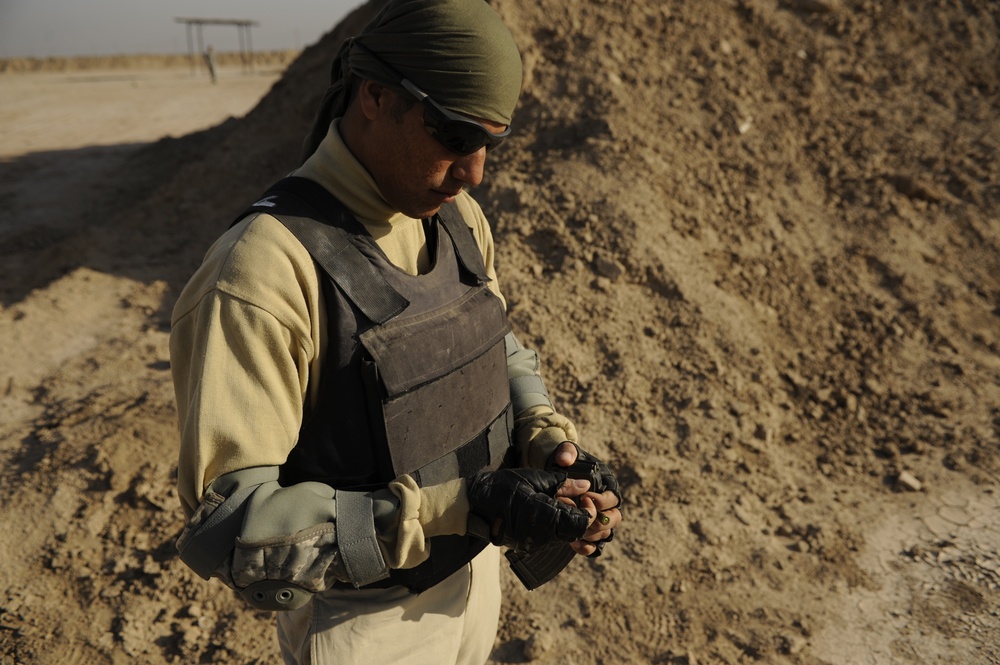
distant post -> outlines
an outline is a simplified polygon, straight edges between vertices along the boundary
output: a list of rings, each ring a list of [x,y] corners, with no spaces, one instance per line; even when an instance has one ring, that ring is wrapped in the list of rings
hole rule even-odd
[[[191,75],[194,76],[196,72],[196,63],[193,57],[193,42],[191,24],[186,24],[186,36],[189,55],[189,59],[191,67]]]
[[[214,51],[211,45],[209,45],[204,52],[204,61],[209,73],[210,78],[212,83],[215,84],[217,80],[214,56]]]

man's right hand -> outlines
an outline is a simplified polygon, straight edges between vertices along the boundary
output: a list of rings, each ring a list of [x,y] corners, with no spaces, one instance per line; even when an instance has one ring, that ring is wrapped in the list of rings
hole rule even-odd
[[[481,473],[470,480],[468,492],[471,513],[484,521],[489,528],[489,538],[493,544],[505,546],[521,552],[528,552],[555,542],[571,542],[583,536],[593,516],[588,512],[557,500],[555,496],[565,494],[567,489],[562,486],[567,479],[567,473],[530,469],[503,469],[498,471]],[[582,488],[573,493],[586,491]]]

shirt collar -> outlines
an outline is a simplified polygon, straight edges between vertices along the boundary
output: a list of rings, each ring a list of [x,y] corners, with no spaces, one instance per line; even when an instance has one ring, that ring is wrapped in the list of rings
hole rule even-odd
[[[339,132],[339,118],[331,123],[330,129],[318,148],[292,175],[308,178],[322,185],[349,209],[369,229],[394,225],[411,219],[392,208],[384,198],[373,178],[347,147]]]

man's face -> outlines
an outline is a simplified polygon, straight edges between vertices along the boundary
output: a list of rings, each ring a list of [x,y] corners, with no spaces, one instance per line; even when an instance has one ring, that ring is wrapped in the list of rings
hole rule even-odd
[[[466,187],[474,187],[480,184],[483,178],[486,153],[485,147],[470,155],[460,155],[449,150],[429,133],[423,121],[424,108],[420,103],[416,103],[404,113],[388,112],[380,114],[374,123],[371,135],[373,160],[367,165],[385,199],[392,207],[413,218],[430,217],[438,211],[443,203],[451,201]],[[479,120],[483,126],[493,132],[502,131],[506,126]]]

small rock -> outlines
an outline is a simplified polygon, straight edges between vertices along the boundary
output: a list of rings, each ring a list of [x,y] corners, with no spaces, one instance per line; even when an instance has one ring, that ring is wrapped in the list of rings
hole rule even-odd
[[[786,524],[780,524],[775,531],[775,535],[782,537],[789,537],[793,536],[795,532],[793,528]]]
[[[707,525],[699,520],[690,523],[689,526],[691,530],[699,539],[701,541],[709,545],[716,545],[719,541],[714,532],[713,526]]]
[[[869,377],[864,380],[863,385],[866,390],[870,393],[877,396],[881,396],[885,394],[885,388],[876,379]]]
[[[202,638],[202,630],[196,626],[190,626],[183,630],[181,637],[182,642],[189,645],[197,643]]]
[[[795,388],[800,390],[808,386],[808,381],[801,375],[797,372],[791,369],[789,369],[782,373],[782,377],[794,386]]]
[[[921,491],[922,487],[921,481],[907,471],[902,471],[897,478],[897,484],[905,489],[912,491]]]
[[[144,532],[137,532],[133,538],[133,546],[137,549],[143,551],[150,551],[150,538],[148,533]]]
[[[553,645],[551,635],[541,632],[535,632],[526,642],[524,648],[524,656],[529,661],[534,661],[540,659],[552,650]]]
[[[594,260],[594,269],[599,276],[604,277],[612,281],[619,279],[624,272],[624,267],[616,260],[599,255],[595,255]]]
[[[802,652],[806,645],[806,640],[800,636],[796,635],[784,635],[782,638],[784,652],[790,655],[796,655]]]
[[[604,292],[609,292],[611,288],[612,284],[611,280],[605,277],[597,277],[591,284],[592,288]]]
[[[805,12],[812,13],[832,13],[837,9],[836,4],[831,0],[789,0],[789,4],[795,9]]]

